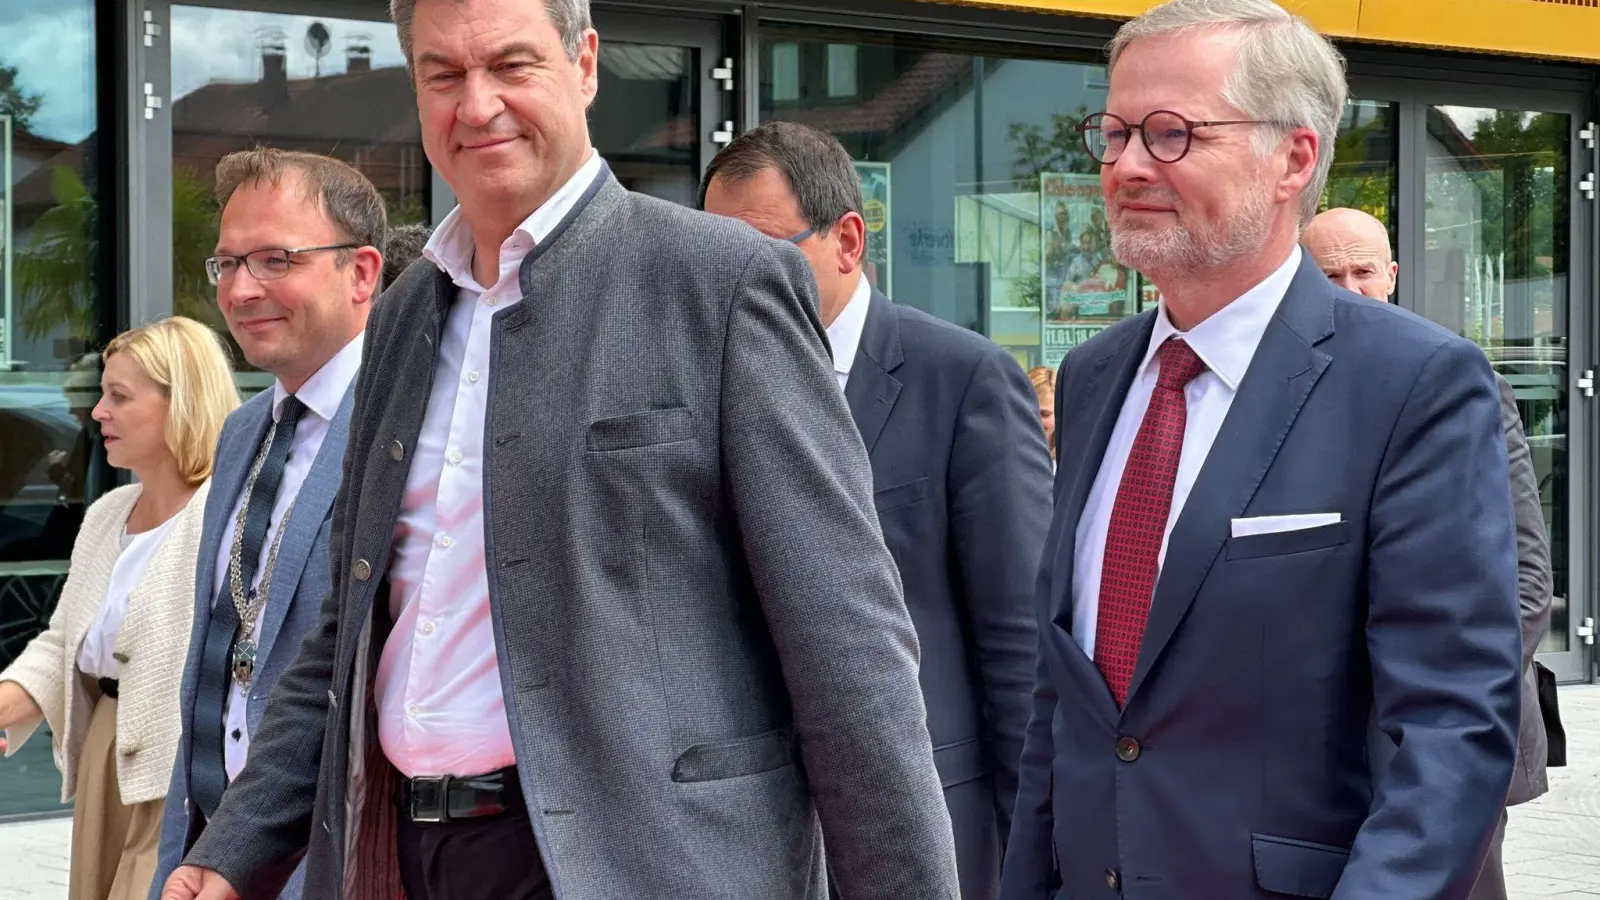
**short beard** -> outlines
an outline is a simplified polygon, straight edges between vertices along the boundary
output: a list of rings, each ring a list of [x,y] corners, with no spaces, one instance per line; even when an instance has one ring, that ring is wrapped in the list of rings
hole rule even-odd
[[[1257,181],[1245,196],[1232,219],[1213,229],[1197,232],[1186,226],[1180,218],[1171,225],[1160,229],[1143,229],[1111,224],[1112,250],[1119,263],[1150,278],[1159,274],[1209,271],[1223,268],[1260,251],[1266,243],[1270,228],[1271,203],[1267,186]]]

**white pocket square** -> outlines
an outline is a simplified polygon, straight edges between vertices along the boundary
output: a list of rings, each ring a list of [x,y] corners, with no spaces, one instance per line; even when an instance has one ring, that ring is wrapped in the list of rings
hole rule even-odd
[[[1231,536],[1235,538],[1254,535],[1270,534],[1309,529],[1338,523],[1342,521],[1340,513],[1313,513],[1305,514],[1235,518],[1231,520]]]

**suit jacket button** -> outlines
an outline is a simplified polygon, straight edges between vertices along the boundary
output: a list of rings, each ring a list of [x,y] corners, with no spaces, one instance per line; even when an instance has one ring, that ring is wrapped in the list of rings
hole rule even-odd
[[[1140,744],[1133,738],[1125,736],[1118,739],[1116,745],[1116,754],[1121,761],[1130,763],[1138,759],[1141,753]]]
[[[1120,892],[1121,888],[1121,882],[1119,873],[1115,869],[1107,868],[1104,873],[1105,880],[1109,888],[1113,891]]]
[[[353,575],[356,580],[364,582],[371,576],[371,567],[369,562],[364,559],[358,559],[355,563],[353,569]]]
[[[116,651],[112,654],[114,661],[120,664],[127,664],[129,661],[129,656],[122,652]]]
[[[397,462],[404,460],[404,449],[403,444],[398,440],[391,442],[390,452],[393,459]]]

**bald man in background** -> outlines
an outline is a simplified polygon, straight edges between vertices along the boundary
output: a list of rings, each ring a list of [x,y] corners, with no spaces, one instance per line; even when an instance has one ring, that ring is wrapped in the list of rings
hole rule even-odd
[[[1518,592],[1521,612],[1523,659],[1522,712],[1519,731],[1517,761],[1506,805],[1525,803],[1547,792],[1547,737],[1539,707],[1532,661],[1549,627],[1552,577],[1539,488],[1511,383],[1496,372],[1500,392],[1518,544]],[[1327,277],[1336,284],[1374,300],[1388,302],[1397,282],[1398,264],[1393,260],[1387,228],[1376,218],[1359,210],[1335,207],[1317,216],[1302,234],[1303,245]],[[1507,900],[1501,854],[1507,817],[1503,814],[1483,870],[1469,900]]]
[[[1393,260],[1387,228],[1382,222],[1365,212],[1348,208],[1335,208],[1319,214],[1303,232],[1302,243],[1330,281],[1348,290],[1376,300],[1387,301],[1395,289],[1399,264]]]

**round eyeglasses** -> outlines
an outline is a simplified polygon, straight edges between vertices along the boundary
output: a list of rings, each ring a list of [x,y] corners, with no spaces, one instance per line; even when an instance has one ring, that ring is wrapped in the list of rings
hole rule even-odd
[[[252,277],[259,281],[275,280],[285,277],[292,268],[291,255],[323,251],[353,249],[364,245],[353,243],[342,243],[333,245],[291,249],[266,248],[242,255],[218,255],[206,259],[204,265],[209,280],[212,285],[219,285],[234,278],[241,263],[246,267]]]
[[[1194,128],[1233,125],[1261,125],[1270,123],[1259,120],[1192,121],[1168,110],[1158,110],[1148,114],[1139,124],[1134,125],[1114,114],[1098,113],[1087,116],[1078,126],[1086,149],[1092,158],[1104,165],[1116,163],[1128,145],[1131,131],[1137,130],[1152,158],[1163,163],[1176,163],[1185,157],[1192,148]]]

